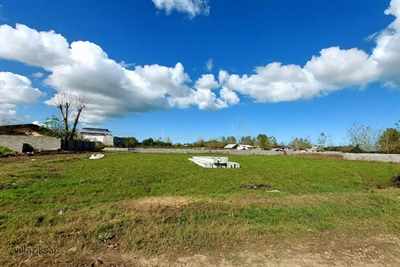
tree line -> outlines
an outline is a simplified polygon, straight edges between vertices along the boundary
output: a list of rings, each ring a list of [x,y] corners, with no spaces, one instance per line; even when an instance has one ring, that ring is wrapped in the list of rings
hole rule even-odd
[[[140,142],[136,137],[114,137],[114,146],[123,148],[144,147],[169,147],[182,148],[180,147],[197,148],[222,149],[229,144],[239,144],[252,146],[267,150],[286,146],[282,143],[278,143],[277,139],[273,136],[269,136],[265,134],[259,134],[256,136],[245,136],[238,138],[230,136],[206,140],[200,139],[192,143],[180,144],[182,143],[173,143],[168,137],[164,140],[160,138],[156,139],[150,138],[145,139]],[[289,147],[296,149],[307,149],[312,147],[312,144],[310,140],[306,138],[295,138],[289,143]]]
[[[151,147],[188,147],[223,148],[228,144],[240,144],[254,146],[263,149],[270,149],[280,147],[289,147],[298,150],[308,149],[314,146],[309,138],[294,137],[287,145],[278,142],[276,138],[263,133],[256,136],[244,136],[237,138],[233,136],[229,136],[208,140],[200,139],[195,142],[186,144],[174,143],[168,138],[164,140],[160,138],[148,138],[140,141],[134,137],[118,137],[114,138],[114,143],[116,147],[134,147],[138,146]],[[368,126],[360,124],[355,124],[347,130],[348,140],[348,145],[340,146],[332,146],[329,141],[329,136],[325,133],[320,134],[315,145],[321,150],[351,152],[370,152],[393,153],[400,153],[400,121],[393,126],[381,131],[377,131]],[[46,120],[43,127],[51,131],[52,135],[59,137],[66,141],[72,140],[78,138],[77,129],[82,114],[87,107],[84,98],[69,92],[61,92],[54,100],[54,105],[59,112],[59,116],[54,116]]]

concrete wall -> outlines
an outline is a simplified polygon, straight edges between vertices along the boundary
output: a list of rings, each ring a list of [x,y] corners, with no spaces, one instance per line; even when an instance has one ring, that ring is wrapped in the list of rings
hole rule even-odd
[[[215,149],[195,148],[135,148],[132,152],[145,153],[167,153],[190,154],[207,154],[205,153],[213,154],[217,154],[238,155],[279,155],[283,154],[280,152],[265,150],[257,149],[247,150],[225,149]]]
[[[0,135],[0,146],[8,147],[13,150],[18,152],[22,152],[22,147],[24,143],[32,145],[36,150],[41,151],[52,151],[57,150],[61,148],[61,140],[57,138],[53,137],[43,136],[35,136],[13,135]]]
[[[344,153],[343,156],[344,159],[351,160],[371,161],[390,162],[396,163],[400,163],[400,155],[398,154],[368,154],[360,153],[362,154],[348,153]]]
[[[257,149],[249,150],[228,150],[230,149],[223,150],[213,149],[189,148],[185,149],[151,148],[135,148],[132,152],[145,153],[169,153],[192,154],[202,154],[206,153],[215,154],[238,155],[283,155],[283,152],[270,151],[266,150]],[[387,162],[400,163],[400,154],[369,154],[367,153],[363,154],[335,152],[308,152],[292,151],[287,153],[287,155],[310,155],[308,154],[328,156],[341,157],[346,160],[374,161],[383,162]]]

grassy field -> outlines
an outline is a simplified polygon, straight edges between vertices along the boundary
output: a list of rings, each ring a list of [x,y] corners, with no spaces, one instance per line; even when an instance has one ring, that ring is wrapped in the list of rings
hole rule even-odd
[[[233,156],[229,159],[241,163],[242,169],[203,169],[187,160],[188,155],[169,155],[122,153],[107,154],[103,160],[89,161],[86,155],[66,155],[0,159],[0,266],[23,262],[27,265],[82,264],[99,264],[103,262],[130,266],[134,265],[155,265],[194,255],[207,255],[207,259],[190,258],[190,263],[210,263],[222,257],[231,264],[242,265],[252,255],[254,262],[270,257],[276,261],[276,255],[310,253],[321,255],[321,261],[337,260],[362,248],[360,261],[375,261],[378,253],[386,264],[393,263],[395,254],[400,252],[400,190],[391,187],[390,177],[400,173],[400,164],[348,161],[332,158],[281,156]],[[251,190],[240,187],[246,184],[269,184],[271,189]]]

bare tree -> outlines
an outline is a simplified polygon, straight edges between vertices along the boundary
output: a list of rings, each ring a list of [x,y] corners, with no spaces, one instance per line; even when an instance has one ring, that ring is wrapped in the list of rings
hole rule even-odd
[[[348,130],[348,135],[350,140],[350,144],[355,147],[359,146],[362,150],[367,151],[376,151],[377,147],[377,143],[379,134],[371,128],[371,127],[359,124],[353,124],[353,126],[349,129]]]
[[[320,149],[322,149],[326,147],[327,147],[328,139],[328,135],[326,133],[322,132],[321,132],[317,140],[317,143]]]
[[[64,130],[63,137],[65,141],[73,140],[75,137],[78,124],[82,113],[86,107],[84,99],[78,95],[74,94],[64,91],[56,95],[55,99],[55,103],[60,113],[63,122]]]

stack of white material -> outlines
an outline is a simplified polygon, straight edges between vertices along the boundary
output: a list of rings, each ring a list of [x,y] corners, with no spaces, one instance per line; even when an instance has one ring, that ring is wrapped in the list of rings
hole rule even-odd
[[[230,162],[228,161],[228,157],[220,157],[200,156],[195,156],[191,158],[188,159],[191,161],[200,166],[204,168],[240,168],[240,164],[235,162]]]

